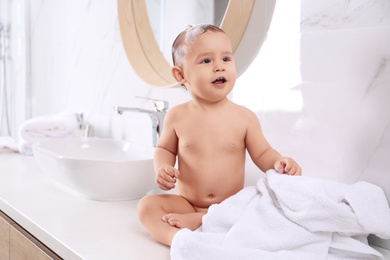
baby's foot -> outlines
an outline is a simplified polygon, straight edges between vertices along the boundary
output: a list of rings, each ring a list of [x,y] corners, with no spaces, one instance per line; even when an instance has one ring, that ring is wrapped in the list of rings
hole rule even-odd
[[[172,213],[162,216],[162,221],[166,222],[170,225],[179,228],[187,228],[191,230],[195,230],[196,229],[202,224],[202,217],[204,213],[197,212],[195,213],[178,214]]]

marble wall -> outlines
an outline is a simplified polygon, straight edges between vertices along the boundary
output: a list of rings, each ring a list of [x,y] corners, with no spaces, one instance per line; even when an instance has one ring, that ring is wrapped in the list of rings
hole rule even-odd
[[[390,2],[386,0],[360,1],[348,1],[308,0],[296,1],[278,0],[276,6],[273,21],[266,41],[258,56],[247,72],[239,79],[233,94],[235,101],[252,109],[258,114],[265,134],[273,146],[284,154],[295,158],[302,166],[304,174],[351,183],[361,180],[371,181],[383,187],[390,199],[390,101],[390,22]],[[256,172],[252,164],[248,163],[249,172]]]

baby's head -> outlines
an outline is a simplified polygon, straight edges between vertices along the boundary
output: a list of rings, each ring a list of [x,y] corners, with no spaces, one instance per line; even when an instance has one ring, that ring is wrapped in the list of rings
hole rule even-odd
[[[177,36],[172,46],[172,52],[173,64],[179,66],[181,65],[184,59],[191,49],[191,45],[194,40],[200,35],[208,31],[219,32],[226,33],[221,29],[213,25],[205,24],[198,24],[200,25],[189,26]]]

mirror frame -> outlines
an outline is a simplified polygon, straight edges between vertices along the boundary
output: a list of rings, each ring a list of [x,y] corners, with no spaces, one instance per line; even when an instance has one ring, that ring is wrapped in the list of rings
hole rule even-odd
[[[145,0],[118,0],[118,10],[119,26],[123,45],[127,56],[133,69],[142,80],[155,87],[174,87],[179,85],[171,75],[171,66],[163,55],[154,36],[149,20],[144,17],[148,17]],[[220,26],[227,34],[230,37],[234,53],[243,36],[252,12],[253,7],[255,0],[230,0],[227,7],[224,17]]]

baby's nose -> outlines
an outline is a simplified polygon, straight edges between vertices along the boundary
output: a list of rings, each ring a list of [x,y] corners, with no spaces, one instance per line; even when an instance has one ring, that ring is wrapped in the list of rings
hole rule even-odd
[[[214,68],[214,72],[216,72],[225,71],[225,67],[223,65],[219,64],[217,64]]]

